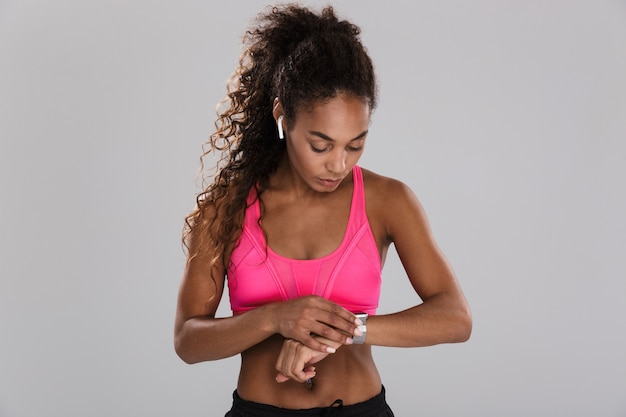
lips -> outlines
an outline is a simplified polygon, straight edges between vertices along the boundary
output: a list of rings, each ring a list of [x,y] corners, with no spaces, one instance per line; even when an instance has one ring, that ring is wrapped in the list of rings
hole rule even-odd
[[[334,187],[338,185],[341,181],[342,180],[341,178],[337,179],[329,179],[317,178],[320,183],[321,184],[326,187]]]

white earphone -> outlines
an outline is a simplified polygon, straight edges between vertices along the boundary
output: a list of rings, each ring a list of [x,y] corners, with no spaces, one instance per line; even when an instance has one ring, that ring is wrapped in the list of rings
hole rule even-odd
[[[284,140],[284,133],[282,123],[282,121],[284,117],[282,114],[281,116],[279,116],[277,120],[278,136],[280,140]]]

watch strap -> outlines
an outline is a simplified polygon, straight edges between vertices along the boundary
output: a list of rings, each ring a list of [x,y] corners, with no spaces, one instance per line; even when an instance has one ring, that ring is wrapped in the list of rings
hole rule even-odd
[[[358,328],[362,333],[362,335],[353,337],[353,344],[363,344],[365,341],[367,333],[367,327],[366,322],[368,317],[368,313],[357,313],[356,316],[359,320],[360,319],[363,324],[358,326]]]

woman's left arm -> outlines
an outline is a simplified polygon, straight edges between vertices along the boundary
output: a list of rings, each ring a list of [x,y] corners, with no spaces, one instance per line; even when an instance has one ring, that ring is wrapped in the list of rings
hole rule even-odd
[[[378,191],[367,200],[372,202],[372,213],[368,210],[368,214],[375,216],[381,230],[386,234],[387,244],[393,243],[412,286],[423,302],[413,307],[393,314],[371,316],[367,322],[368,331],[365,343],[373,345],[405,347],[427,346],[443,343],[463,342],[469,339],[472,326],[472,318],[467,302],[451,268],[433,238],[424,210],[413,192],[401,182],[390,179],[379,180],[377,187]]]

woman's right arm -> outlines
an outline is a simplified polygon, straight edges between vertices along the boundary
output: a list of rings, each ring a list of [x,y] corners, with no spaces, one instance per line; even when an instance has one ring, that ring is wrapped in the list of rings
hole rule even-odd
[[[208,259],[204,263],[200,256],[189,261],[183,276],[179,291],[175,323],[175,350],[182,360],[188,363],[194,363],[233,356],[269,337],[274,331],[273,327],[269,320],[269,315],[258,309],[254,310],[249,313],[227,318],[216,318],[215,314],[222,296],[225,281],[223,268],[215,267],[210,272]]]
[[[215,315],[222,296],[225,283],[225,268],[221,265],[210,268],[209,255],[197,256],[188,262],[182,280],[179,292],[175,324],[175,351],[186,363],[194,363],[225,358],[238,354],[277,333],[281,334],[286,338],[294,339],[313,349],[321,352],[332,353],[335,349],[312,336],[317,335],[342,344],[350,344],[352,340],[348,335],[353,335],[357,327],[354,315],[340,306],[320,297],[309,296],[283,302],[268,304],[239,315],[225,318],[216,318]]]

